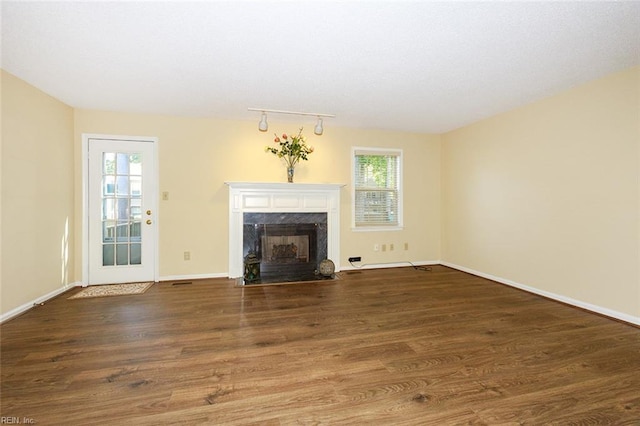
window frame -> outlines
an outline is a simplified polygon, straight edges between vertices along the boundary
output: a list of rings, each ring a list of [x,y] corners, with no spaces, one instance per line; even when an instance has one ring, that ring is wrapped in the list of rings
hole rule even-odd
[[[352,231],[360,232],[383,231],[398,231],[404,229],[403,218],[403,150],[394,148],[352,146],[351,153],[351,200],[352,204],[351,213],[351,225]],[[397,197],[398,201],[397,224],[390,225],[384,224],[356,225],[356,155],[378,155],[382,156],[387,155],[396,156],[398,160],[397,170],[398,174],[397,179]]]

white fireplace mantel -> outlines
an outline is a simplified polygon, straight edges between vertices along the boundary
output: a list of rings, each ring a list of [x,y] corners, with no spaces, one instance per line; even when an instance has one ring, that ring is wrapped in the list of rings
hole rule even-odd
[[[279,183],[257,182],[225,182],[229,187],[229,278],[237,278],[243,275],[243,224],[244,213],[327,213],[327,256],[334,262],[336,272],[340,270],[340,190],[345,184],[319,183]]]

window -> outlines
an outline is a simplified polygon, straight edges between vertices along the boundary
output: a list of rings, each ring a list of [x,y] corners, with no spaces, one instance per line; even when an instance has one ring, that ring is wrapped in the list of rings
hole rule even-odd
[[[402,225],[402,195],[401,180],[402,150],[353,147],[353,216],[352,227],[357,230],[379,230],[400,229]]]

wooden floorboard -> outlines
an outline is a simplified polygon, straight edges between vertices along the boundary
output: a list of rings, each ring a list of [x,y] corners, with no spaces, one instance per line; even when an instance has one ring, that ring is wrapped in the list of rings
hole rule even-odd
[[[76,288],[1,325],[1,378],[0,413],[3,418],[31,419],[41,425],[130,424],[148,425],[175,424],[288,425],[292,424],[495,425],[587,424],[640,425],[640,329],[443,266],[434,266],[431,271],[403,268],[341,272],[339,280],[276,286],[237,287],[234,279],[195,280],[190,284],[157,283],[141,295],[69,300]]]

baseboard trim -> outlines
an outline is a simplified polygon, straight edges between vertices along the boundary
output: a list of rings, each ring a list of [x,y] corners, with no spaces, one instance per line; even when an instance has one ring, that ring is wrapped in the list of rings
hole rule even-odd
[[[349,271],[363,269],[370,269],[393,268],[403,267],[418,266],[424,266],[437,265],[442,263],[439,261],[404,261],[400,262],[379,263],[369,264],[363,264],[359,266],[342,266],[340,270],[343,271]]]
[[[49,300],[65,292],[74,287],[83,285],[79,282],[74,283],[69,283],[53,291],[35,299],[32,301],[24,304],[5,313],[0,316],[0,324],[15,317],[25,312],[26,312],[34,307],[47,302]]]
[[[531,293],[545,297],[566,304],[602,315],[607,317],[625,322],[633,325],[640,326],[640,317],[634,316],[582,301],[578,300],[554,293],[539,289],[510,280],[488,274],[462,266],[447,262],[440,262],[442,265],[503,284]]]

